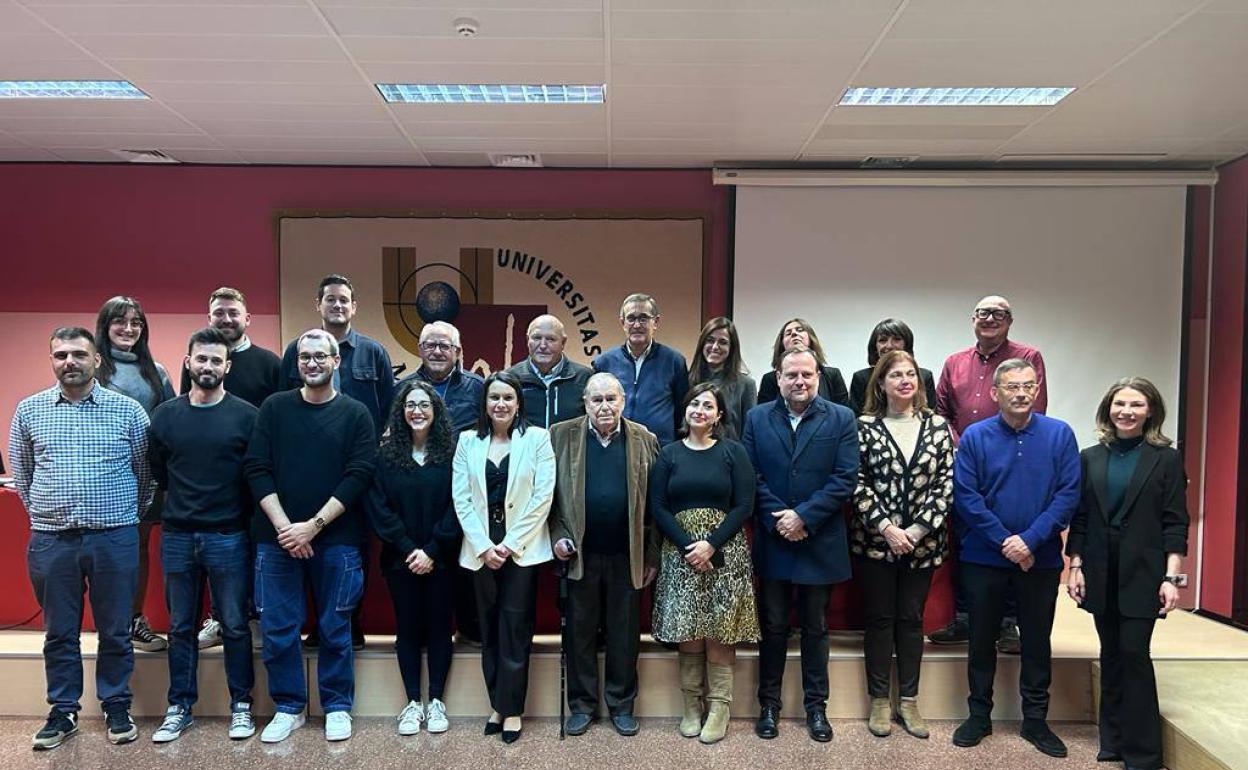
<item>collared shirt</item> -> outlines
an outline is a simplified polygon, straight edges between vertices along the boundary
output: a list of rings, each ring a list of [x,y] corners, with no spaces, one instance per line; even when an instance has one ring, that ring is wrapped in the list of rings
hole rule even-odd
[[[591,419],[587,417],[586,421],[589,433],[605,448],[609,446],[616,437],[621,434],[622,419],[618,421],[614,429],[604,438],[596,428]]]
[[[75,528],[102,529],[137,524],[140,503],[149,501],[153,487],[147,458],[149,418],[138,402],[95,383],[87,396],[77,403],[65,398],[59,384],[28,397],[19,404],[13,418],[10,439],[10,455],[15,486],[29,514],[33,531],[52,532]]]
[[[803,419],[810,413],[810,409],[809,405],[802,413],[796,413],[789,409],[786,404],[785,408],[792,430],[796,432]]]
[[[1039,388],[1035,395],[1033,412],[1044,414],[1047,407],[1047,384],[1043,359],[1038,349],[1011,340],[1007,341],[986,357],[975,346],[953,353],[946,359],[937,388],[936,411],[948,420],[957,438],[972,424],[1000,412],[991,395],[994,374],[997,366],[1008,359],[1019,358],[1026,360],[1035,367]]]
[[[529,365],[532,370],[534,375],[548,388],[557,379],[561,376],[565,367],[566,357],[561,356],[560,360],[551,368],[549,373],[543,374],[533,361],[531,357],[528,360]]]
[[[648,346],[639,356],[633,357],[629,348],[625,344],[624,349],[626,354],[633,360],[635,371],[635,378],[640,378],[640,374],[642,366],[654,347],[654,340],[652,339]]]
[[[230,349],[230,353],[240,353],[250,348],[252,344],[249,338],[246,334],[243,334],[236,345]]]

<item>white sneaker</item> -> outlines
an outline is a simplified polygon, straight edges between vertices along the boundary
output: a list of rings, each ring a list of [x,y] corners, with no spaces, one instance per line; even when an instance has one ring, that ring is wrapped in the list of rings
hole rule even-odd
[[[261,633],[260,622],[258,619],[250,619],[249,624],[251,634],[253,651],[263,651],[263,638]]]
[[[278,743],[289,737],[292,731],[303,726],[305,722],[305,717],[303,713],[293,714],[278,712],[264,729],[261,734],[261,741],[265,743]]]
[[[174,705],[168,708],[162,723],[152,735],[152,742],[157,743],[167,743],[178,739],[184,731],[193,725],[193,717],[184,707]]]
[[[431,700],[426,709],[427,723],[427,730],[431,733],[442,733],[448,731],[449,725],[446,713],[446,705],[440,700],[435,698]]]
[[[250,703],[243,703],[235,704],[232,711],[228,735],[231,740],[242,740],[252,737],[256,731],[255,722],[250,710]]]
[[[425,717],[424,708],[420,702],[410,701],[397,716],[398,726],[398,734],[404,736],[415,735],[419,733]]]
[[[352,717],[348,711],[333,711],[325,714],[325,737],[327,741],[342,741],[350,738],[352,734]]]
[[[198,646],[201,649],[206,649],[223,644],[221,633],[221,626],[219,622],[210,616],[204,622],[197,636]]]

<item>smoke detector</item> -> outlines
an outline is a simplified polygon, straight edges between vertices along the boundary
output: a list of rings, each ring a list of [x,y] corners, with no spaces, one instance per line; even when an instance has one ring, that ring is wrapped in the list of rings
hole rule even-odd
[[[453,20],[453,27],[459,36],[467,38],[475,37],[479,31],[480,25],[478,21],[474,19],[466,17],[463,17]]]
[[[129,149],[111,150],[112,154],[128,162],[135,163],[160,164],[176,164],[181,162],[177,159],[159,150]]]
[[[536,153],[490,153],[489,157],[491,164],[496,167],[533,168],[539,168],[543,166],[540,155]]]

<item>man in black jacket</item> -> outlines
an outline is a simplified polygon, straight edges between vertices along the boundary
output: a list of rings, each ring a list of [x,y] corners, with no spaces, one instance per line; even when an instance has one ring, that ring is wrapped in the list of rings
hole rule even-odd
[[[564,325],[556,316],[540,315],[529,324],[527,332],[528,358],[507,369],[520,380],[523,391],[526,418],[531,425],[547,428],[556,423],[586,414],[582,398],[587,381],[593,372],[589,367],[573,362],[563,354],[567,339]]]

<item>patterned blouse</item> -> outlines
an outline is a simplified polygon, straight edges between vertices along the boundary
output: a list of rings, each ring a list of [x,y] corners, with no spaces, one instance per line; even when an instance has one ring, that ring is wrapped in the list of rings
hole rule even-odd
[[[954,448],[949,426],[943,417],[929,413],[920,416],[921,424],[916,446],[909,462],[880,417],[865,415],[858,419],[860,462],[850,530],[850,549],[856,555],[892,562],[903,560],[893,554],[879,528],[886,520],[912,534],[917,543],[914,550],[903,562],[916,569],[936,567],[942,563],[946,551],[948,518],[952,513]]]

